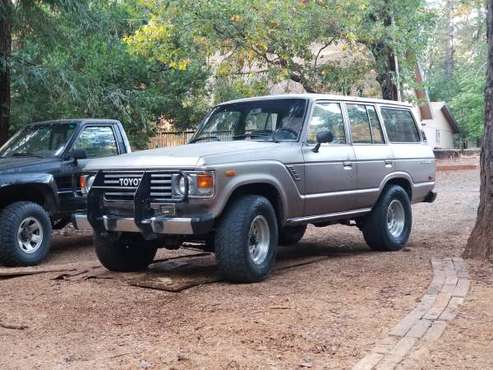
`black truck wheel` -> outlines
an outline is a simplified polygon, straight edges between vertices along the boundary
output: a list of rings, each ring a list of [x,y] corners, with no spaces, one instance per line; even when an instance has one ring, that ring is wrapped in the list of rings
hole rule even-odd
[[[412,209],[408,194],[402,187],[394,185],[387,188],[369,215],[364,220],[361,226],[365,240],[371,249],[382,251],[396,251],[402,249],[408,241],[412,225]]]
[[[307,229],[307,225],[300,225],[298,226],[287,226],[282,228],[279,233],[279,245],[284,246],[292,245],[298,243],[303,237]]]
[[[139,234],[126,234],[114,233],[106,235],[99,235],[94,233],[94,243],[97,256],[102,265],[111,271],[118,272],[131,272],[144,270],[153,262],[157,249],[155,243],[151,241],[147,241]]]
[[[0,264],[8,266],[30,266],[39,264],[46,256],[49,250],[52,230],[50,218],[46,211],[40,205],[30,202],[15,202],[3,209],[0,214]]]
[[[244,283],[255,282],[265,279],[270,273],[276,257],[278,240],[278,229],[276,215],[271,203],[265,197],[253,195],[245,195],[235,200],[228,206],[221,219],[215,233],[215,253],[220,272],[228,281]]]

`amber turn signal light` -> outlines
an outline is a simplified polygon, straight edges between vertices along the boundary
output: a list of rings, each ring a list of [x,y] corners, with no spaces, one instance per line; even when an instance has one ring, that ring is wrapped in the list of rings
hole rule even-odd
[[[212,175],[206,174],[198,174],[196,182],[198,190],[199,189],[209,189],[213,188],[214,184],[214,180]]]

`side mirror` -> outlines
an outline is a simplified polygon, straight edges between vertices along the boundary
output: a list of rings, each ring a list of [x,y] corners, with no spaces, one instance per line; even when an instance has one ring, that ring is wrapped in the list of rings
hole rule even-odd
[[[317,143],[315,147],[311,150],[315,153],[318,153],[320,147],[322,143],[328,143],[332,142],[334,138],[333,134],[329,131],[328,130],[325,130],[318,132],[316,136]]]
[[[85,150],[81,149],[74,149],[69,152],[68,157],[76,161],[83,159],[87,159],[87,154]]]

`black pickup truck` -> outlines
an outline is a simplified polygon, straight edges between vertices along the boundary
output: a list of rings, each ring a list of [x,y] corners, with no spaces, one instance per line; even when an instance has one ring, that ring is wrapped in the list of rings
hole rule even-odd
[[[120,122],[114,120],[98,119],[75,119],[41,122],[26,126],[0,148],[0,265],[13,266],[27,266],[37,264],[45,258],[49,250],[52,230],[62,228],[70,222],[72,213],[86,209],[85,195],[81,193],[79,174],[87,159],[123,154],[131,151],[126,134]]]

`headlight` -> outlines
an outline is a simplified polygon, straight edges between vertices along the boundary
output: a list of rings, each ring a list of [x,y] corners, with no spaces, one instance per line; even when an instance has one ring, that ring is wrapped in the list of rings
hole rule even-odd
[[[214,187],[215,181],[214,172],[210,171],[204,172],[186,172],[182,175],[176,175],[174,183],[174,191],[177,195],[182,196],[187,195],[192,198],[211,198],[214,194]],[[187,192],[187,181],[188,183],[188,195]]]
[[[96,175],[81,175],[80,178],[80,186],[82,194],[87,195],[89,192],[94,182]]]

